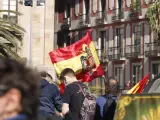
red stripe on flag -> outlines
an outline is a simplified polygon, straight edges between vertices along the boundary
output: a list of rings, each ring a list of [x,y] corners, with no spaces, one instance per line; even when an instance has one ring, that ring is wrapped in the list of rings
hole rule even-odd
[[[147,83],[149,79],[150,73],[149,73],[143,78],[142,82],[143,81],[141,84],[139,90],[135,93],[142,93],[144,88]]]
[[[64,48],[60,48],[49,53],[50,57],[52,61],[52,63],[55,63],[69,59],[79,55],[83,53],[82,46],[84,44],[86,44],[88,47],[91,42],[91,37],[89,32],[88,32],[85,37],[82,38],[82,39],[75,43],[69,46]]]
[[[104,72],[100,64],[95,71],[91,74],[89,73],[91,72],[82,72],[76,75],[78,80],[85,82],[89,82],[96,78],[104,75]]]

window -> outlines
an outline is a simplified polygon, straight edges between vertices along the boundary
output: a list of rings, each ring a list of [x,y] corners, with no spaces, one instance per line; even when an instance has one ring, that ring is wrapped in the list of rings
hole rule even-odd
[[[124,18],[123,4],[123,0],[116,0],[114,4],[114,7],[112,20],[114,21],[115,20],[119,20],[123,18]],[[115,0],[113,0],[113,1],[114,1]],[[115,7],[115,5],[116,5],[116,6]]]
[[[70,37],[68,32],[64,32],[63,35],[64,46],[63,44],[64,48],[65,47],[70,45]]]
[[[62,21],[66,24],[70,25],[70,21],[71,23],[70,18],[70,4],[66,4],[65,6],[64,15],[64,21]]]
[[[37,6],[44,6],[45,2],[45,0],[37,0]]]
[[[116,28],[115,34],[116,38],[116,43],[117,43],[116,47],[120,48],[119,47],[121,48],[123,45],[123,28]]]
[[[117,1],[113,0],[108,0],[109,4],[109,9],[112,10],[113,10],[114,6],[115,8],[115,2]]]
[[[97,0],[92,0],[92,10],[95,14],[97,11]]]
[[[101,0],[101,7],[102,11],[105,11],[106,9],[106,0]]]
[[[17,11],[17,0],[3,0],[3,10],[8,10]],[[6,12],[3,13],[3,18],[7,20],[9,20],[15,23],[17,22],[17,15],[12,13]]]
[[[133,32],[134,38],[132,44],[133,42],[134,48],[133,46],[133,51],[138,54],[142,54],[141,51],[142,53],[143,49],[141,46],[141,25],[138,24],[133,27]]]
[[[92,33],[91,31],[92,37],[92,41],[93,41],[96,48],[97,49],[98,49],[97,46],[97,37],[98,31],[97,33],[96,29],[93,29]]]
[[[58,38],[57,44],[59,48],[63,48],[64,47],[69,46],[71,41],[70,42],[70,37],[68,32],[58,32],[57,40]]]
[[[133,86],[137,84],[141,78],[140,75],[141,71],[140,73],[140,65],[134,65],[133,68],[133,75],[132,73],[133,77],[132,75],[133,79]]]
[[[134,43],[135,45],[139,45],[141,40],[141,25],[136,25],[133,27],[134,37]]]
[[[106,19],[106,0],[100,0],[99,5],[99,9],[100,15],[99,13],[100,17],[100,18],[105,19]]]
[[[33,5],[33,1],[31,0],[25,0],[24,3],[25,6],[32,6]]]
[[[160,63],[155,63],[153,64],[152,65],[152,79],[153,79],[159,75],[160,73]]]
[[[70,18],[70,4],[66,4],[65,7],[64,17],[66,18]]]
[[[117,5],[116,5],[119,10],[122,10],[123,8],[123,0],[118,0]]]
[[[85,0],[85,12],[87,16],[90,12],[89,13],[90,7],[90,1],[89,0]]]
[[[119,82],[120,86],[121,89],[125,88],[124,87],[123,75],[123,71],[122,67],[116,67],[115,70],[115,77],[118,82]]]
[[[100,43],[100,47],[102,52],[104,52],[106,48],[106,31],[100,31],[100,41],[101,39]]]
[[[106,53],[107,53],[106,49],[107,51],[106,46],[106,31],[99,31],[98,36],[99,37],[98,42],[97,50],[99,59],[101,60],[105,60],[107,55]],[[95,43],[96,45],[96,42]]]
[[[79,12],[79,0],[75,0],[75,15],[78,16]]]
[[[57,42],[58,48],[63,48],[64,46],[63,38],[63,34],[60,30],[57,34]]]

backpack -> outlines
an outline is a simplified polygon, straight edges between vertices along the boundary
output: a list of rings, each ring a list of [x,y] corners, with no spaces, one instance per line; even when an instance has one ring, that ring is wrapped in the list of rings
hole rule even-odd
[[[106,102],[103,108],[103,120],[106,120],[106,118],[109,120],[113,120],[114,119],[114,115],[116,107],[116,99],[113,99],[111,96],[107,95],[106,96]]]
[[[94,120],[96,108],[96,98],[92,95],[91,95],[90,91],[89,94],[86,94],[86,93],[81,86],[82,85],[80,85],[77,83],[74,84],[78,85],[81,91],[84,96],[84,100],[80,111],[80,120]]]

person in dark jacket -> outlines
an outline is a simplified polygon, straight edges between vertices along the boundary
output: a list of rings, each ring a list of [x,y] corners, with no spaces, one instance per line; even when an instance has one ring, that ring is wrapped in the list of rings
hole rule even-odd
[[[109,120],[113,120],[114,116],[114,114],[116,106],[116,102],[115,102],[119,93],[119,85],[117,80],[113,77],[109,77],[107,83],[106,81],[105,88],[106,94],[101,96],[97,98],[96,114],[95,116],[96,116],[95,120],[104,120],[108,119]],[[107,106],[108,109],[106,113],[105,109],[105,105],[107,101],[107,100],[111,99],[113,100],[112,104],[109,105],[111,106]]]
[[[55,109],[54,111],[55,107],[57,111],[60,112],[61,112],[62,103],[62,99],[61,98],[60,93],[56,85],[52,84],[51,85],[48,81],[44,80],[41,80],[40,91],[41,89],[40,102],[40,112],[44,114],[48,114],[55,115]]]
[[[47,74],[49,73],[43,72],[41,74],[42,79],[40,83],[40,93],[41,91],[40,98],[40,104],[39,111],[41,115],[46,115],[55,116],[56,114],[55,108],[60,114],[62,107],[62,99],[60,95],[60,92],[56,85],[54,84],[49,83],[48,81],[52,81],[47,79],[50,79],[48,78],[52,79],[51,75]]]

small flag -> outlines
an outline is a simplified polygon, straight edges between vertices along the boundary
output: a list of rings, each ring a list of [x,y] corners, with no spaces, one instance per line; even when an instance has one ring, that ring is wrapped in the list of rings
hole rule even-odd
[[[64,48],[60,48],[56,50],[49,53],[51,60],[58,75],[59,76],[62,70],[66,68],[70,68],[74,70],[76,74],[78,80],[80,80],[84,82],[88,82],[94,79],[103,75],[104,75],[104,72],[100,64],[94,44],[91,40],[92,40],[90,33],[88,32],[82,39],[75,43],[69,46]]]
[[[145,77],[140,80],[132,89],[127,92],[127,94],[131,94],[142,93],[143,90],[149,79],[150,73],[148,73]]]

